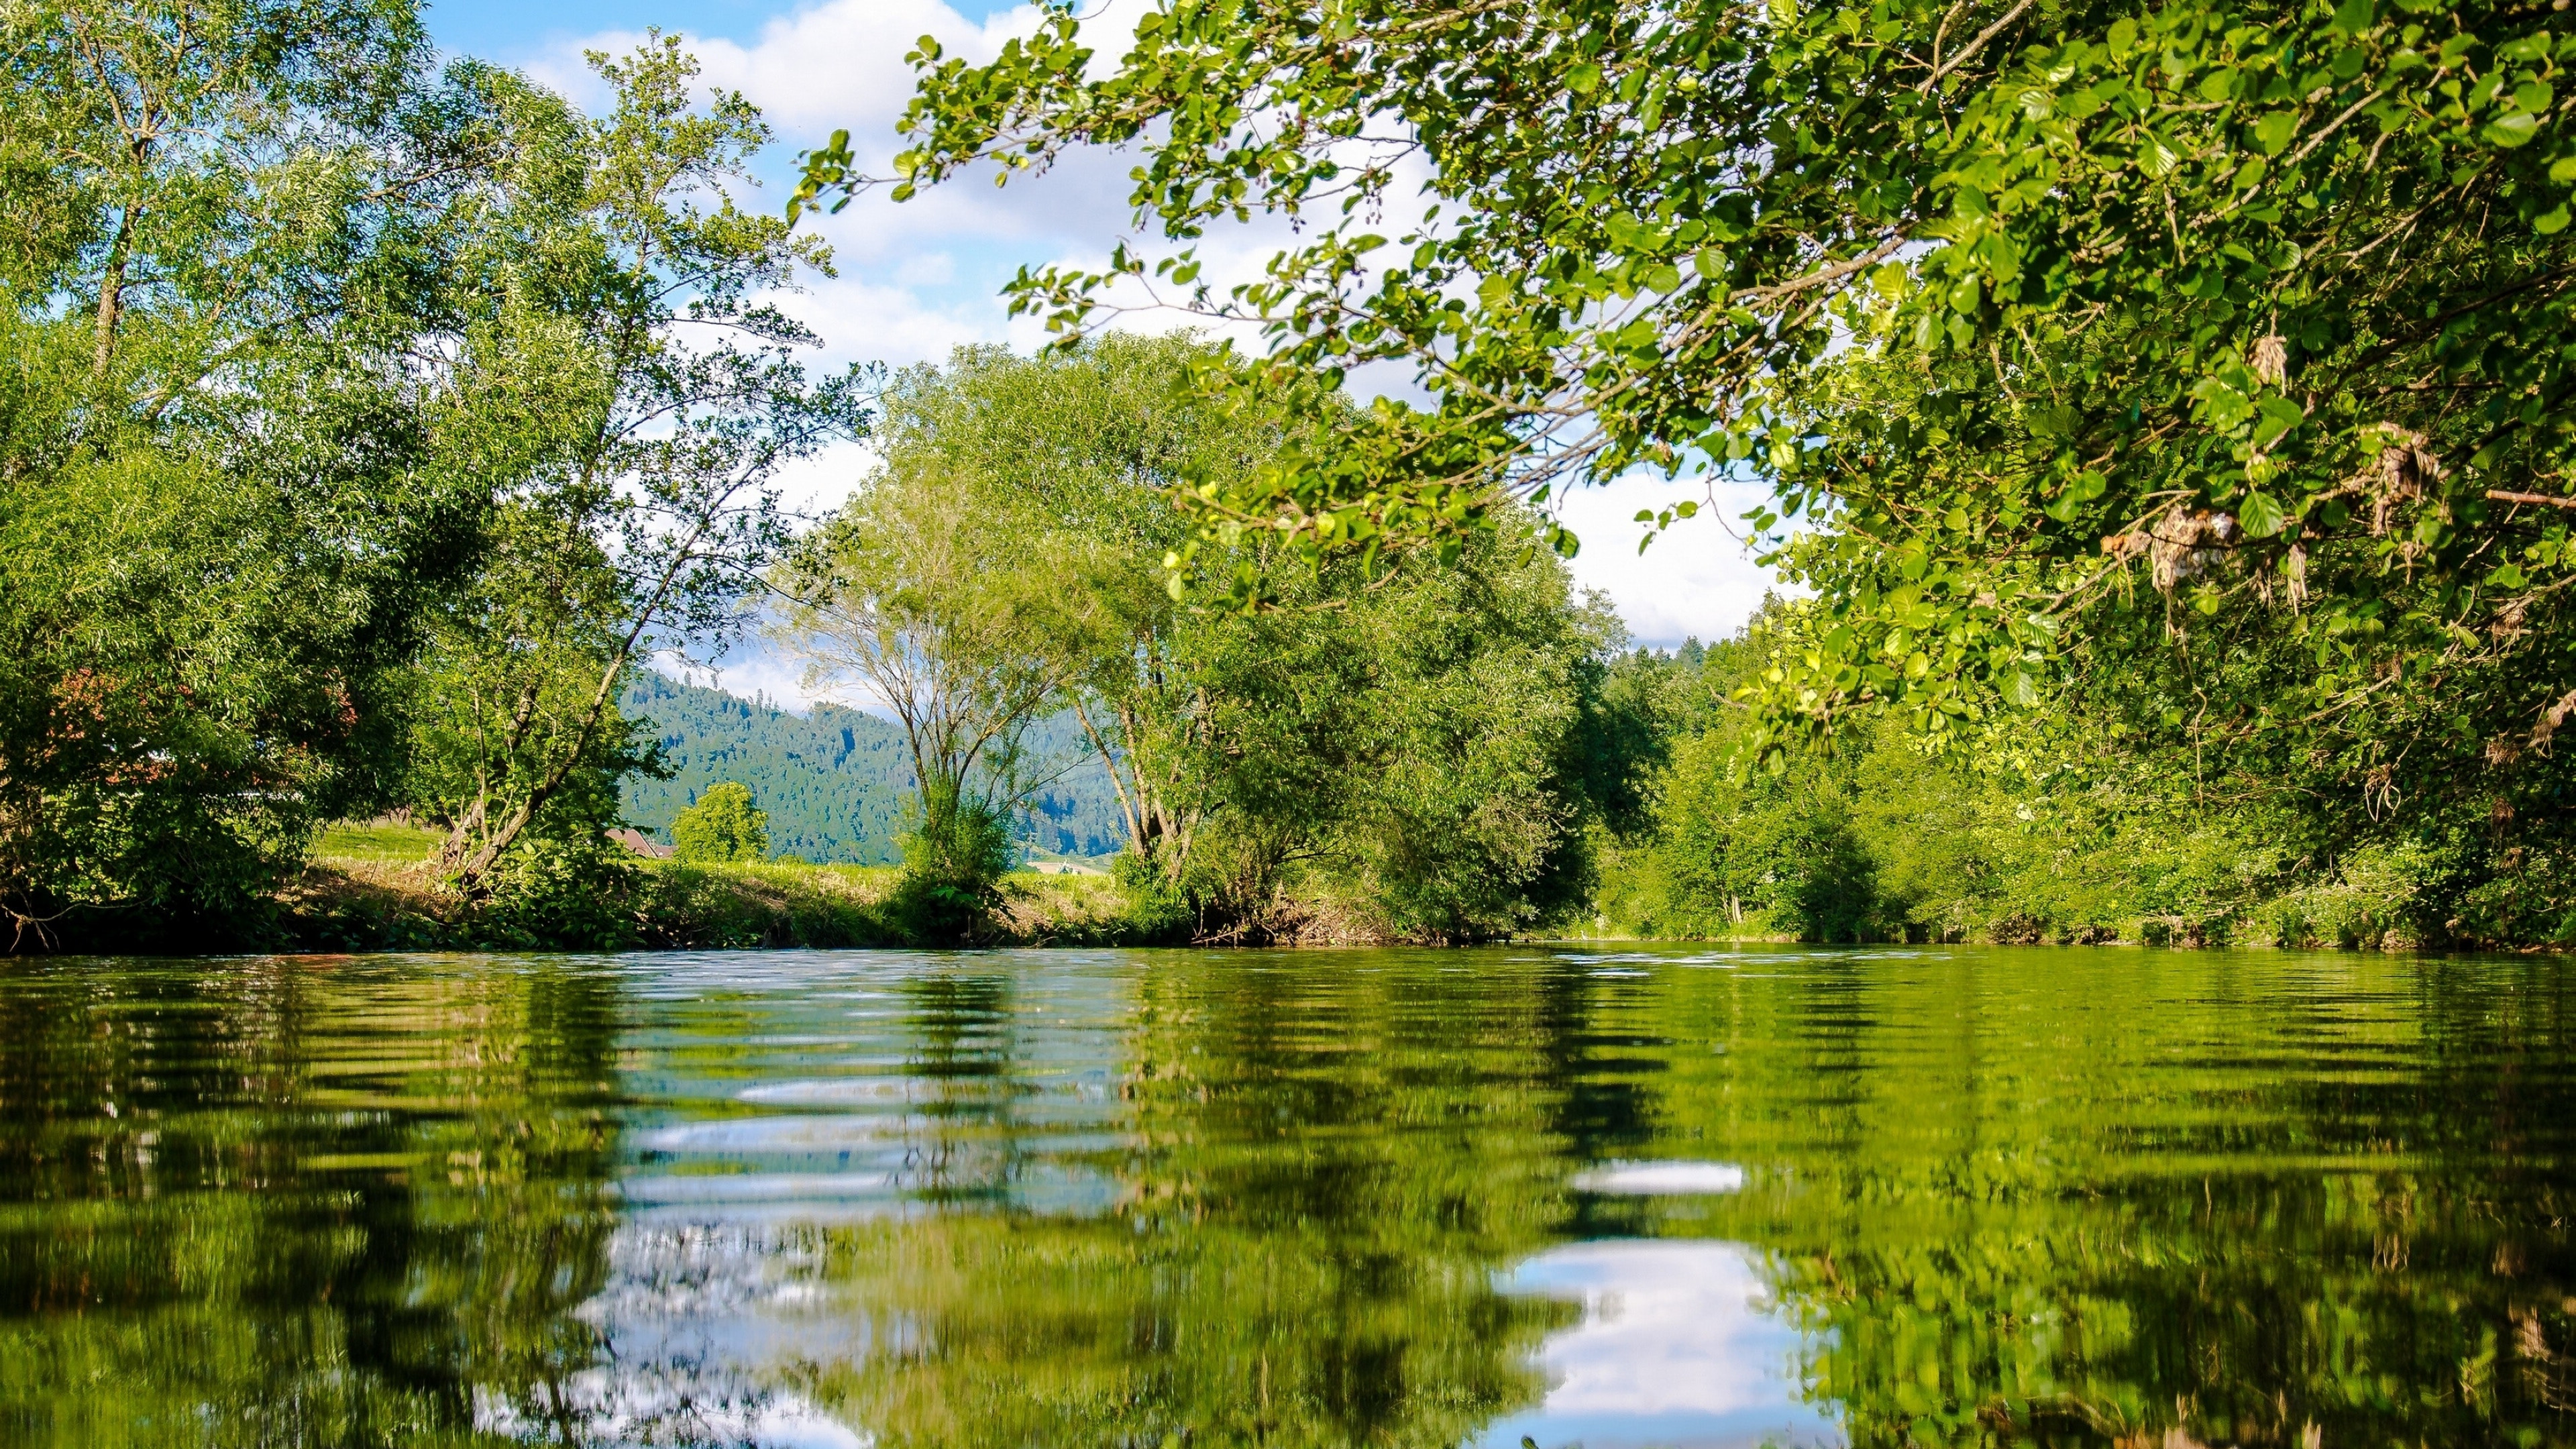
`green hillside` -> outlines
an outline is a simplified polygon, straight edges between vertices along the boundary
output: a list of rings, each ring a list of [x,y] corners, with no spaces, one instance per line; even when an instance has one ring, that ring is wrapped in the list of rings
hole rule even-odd
[[[630,776],[623,785],[624,818],[668,844],[670,821],[708,786],[727,779],[744,783],[768,817],[774,852],[820,863],[881,864],[898,860],[904,801],[913,781],[901,729],[866,712],[825,704],[804,717],[719,690],[684,684],[650,671],[638,671],[621,701],[628,715],[653,722],[674,775],[663,781]],[[1040,854],[1090,856],[1115,852],[1123,840],[1118,812],[1104,772],[1094,763],[1084,762],[1039,795],[1023,824],[1023,838]],[[1040,757],[1071,761],[1078,753],[1079,732],[1060,722],[1032,733]]]

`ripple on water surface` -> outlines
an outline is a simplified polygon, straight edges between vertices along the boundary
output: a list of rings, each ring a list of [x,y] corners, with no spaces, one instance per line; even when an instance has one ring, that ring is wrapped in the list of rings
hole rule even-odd
[[[2562,963],[2103,949],[1549,949],[1452,952],[747,953],[603,958],[410,957],[17,963],[0,979],[0,1444],[715,1443],[834,1446],[1218,1443],[1589,1446],[1939,1443],[2576,1444],[2576,1051]]]

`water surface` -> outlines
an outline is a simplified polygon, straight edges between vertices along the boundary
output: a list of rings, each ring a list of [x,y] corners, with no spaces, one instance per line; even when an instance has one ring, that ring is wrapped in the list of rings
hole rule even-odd
[[[2558,962],[2040,948],[1594,952],[1521,948],[1454,952],[753,953],[595,958],[451,956],[53,962],[0,966],[0,1444],[1541,1445],[2128,1444],[2576,1444],[2576,1074],[2568,968]]]

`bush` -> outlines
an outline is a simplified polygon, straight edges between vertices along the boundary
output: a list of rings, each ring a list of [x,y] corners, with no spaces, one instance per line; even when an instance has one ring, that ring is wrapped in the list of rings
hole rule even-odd
[[[1125,923],[1138,939],[1186,943],[1195,933],[1197,915],[1188,890],[1152,857],[1131,849],[1114,856],[1110,872],[1126,903]]]
[[[553,949],[623,950],[640,943],[637,908],[641,872],[626,851],[591,832],[553,836],[525,836],[501,857],[487,878],[489,893],[481,908],[478,933],[493,944]]]
[[[889,905],[892,917],[907,937],[929,945],[970,940],[1000,900],[998,882],[1011,869],[1016,851],[1005,817],[984,802],[966,799],[945,782],[931,782],[919,800],[919,824],[904,837],[904,869]]]

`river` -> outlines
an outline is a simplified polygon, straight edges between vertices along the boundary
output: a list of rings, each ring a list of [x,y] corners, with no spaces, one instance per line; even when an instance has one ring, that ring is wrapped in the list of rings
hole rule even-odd
[[[65,960],[0,964],[0,1445],[456,1444],[1718,1446],[1933,1443],[2576,1445],[2576,977],[2556,958],[2455,959],[2089,948],[1610,949],[1519,947],[1454,951],[841,953]]]

